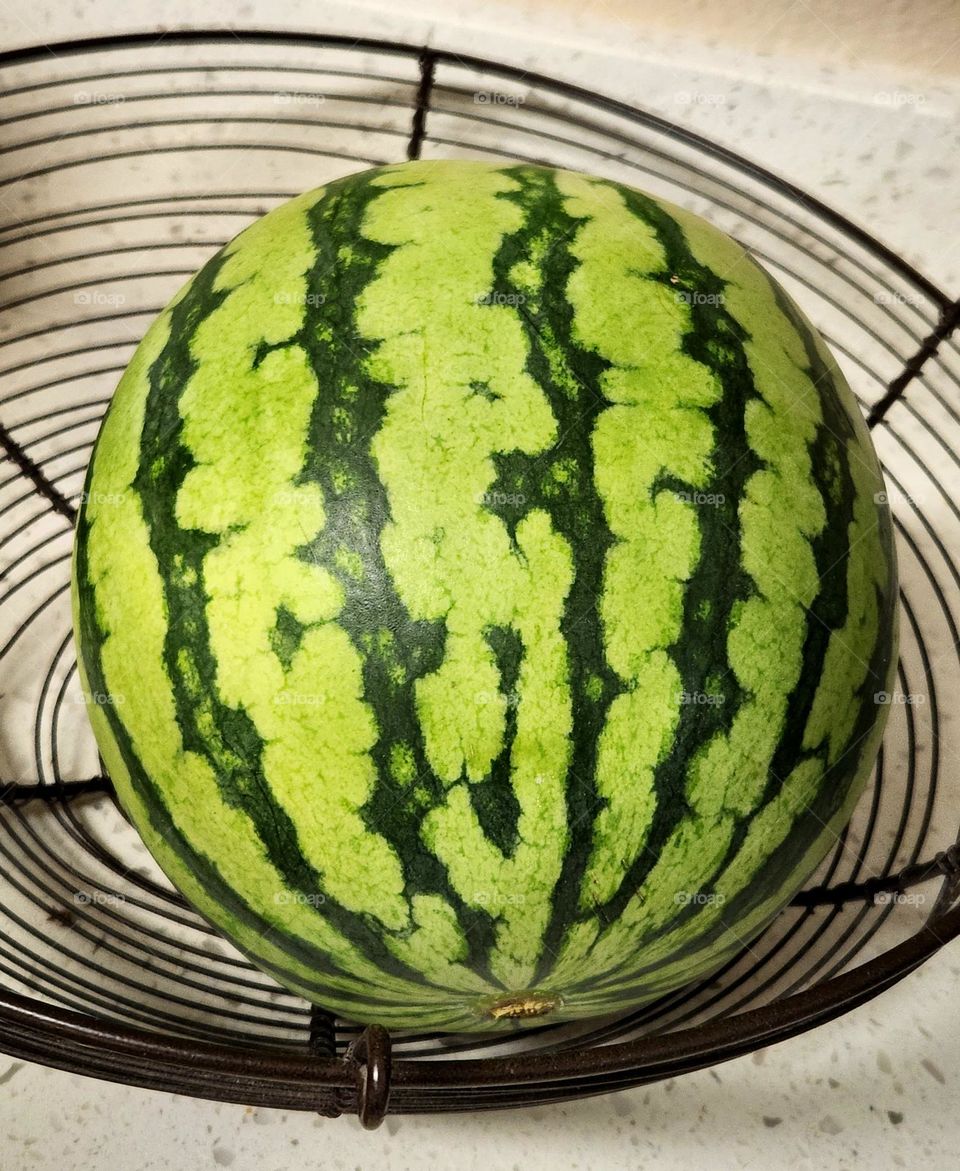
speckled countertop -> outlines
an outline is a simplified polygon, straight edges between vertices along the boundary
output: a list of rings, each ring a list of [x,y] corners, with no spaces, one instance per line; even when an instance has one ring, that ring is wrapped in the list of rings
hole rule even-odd
[[[598,1168],[817,1169],[954,1168],[960,1143],[960,1018],[956,990],[960,976],[960,947],[954,945],[877,1001],[811,1034],[699,1074],[582,1103],[489,1116],[388,1119],[379,1132],[364,1133],[357,1122],[215,1104],[88,1081],[0,1056],[0,1168],[173,1171],[226,1167],[264,1171],[305,1168]],[[401,5],[296,0],[278,9],[268,0],[205,4],[203,24],[339,30],[432,43],[523,64],[598,88],[696,127],[779,171],[862,223],[955,296],[960,290],[960,185],[957,174],[960,90],[955,63],[960,21],[942,25],[942,35],[930,37],[930,21],[903,19],[904,5],[890,5],[883,44],[899,43],[915,71],[887,65],[860,26],[827,25],[813,2],[764,6],[770,27],[796,20],[798,7],[824,27],[791,54],[789,37],[738,46],[724,38],[716,4],[680,6],[703,12],[704,43],[694,43],[662,16],[644,23],[645,4],[560,4],[551,12],[538,3],[476,5],[462,0],[417,0]],[[0,4],[0,41],[10,45],[130,29],[159,29],[198,22],[197,9],[177,0],[13,4]]]

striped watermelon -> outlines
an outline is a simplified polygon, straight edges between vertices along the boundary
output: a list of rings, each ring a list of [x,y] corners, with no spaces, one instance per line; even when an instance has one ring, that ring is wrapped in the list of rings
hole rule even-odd
[[[863,788],[878,749],[896,649],[896,565],[880,470],[855,402],[831,355],[795,304],[731,239],[691,213],[610,181],[542,167],[447,161],[388,166],[349,176],[270,211],[211,259],[151,326],[117,388],[94,449],[77,526],[72,590],[79,665],[95,736],[123,806],[166,874],[207,919],[284,986],[350,1020],[458,1031],[602,1014],[638,1005],[718,968],[764,927],[825,857]]]

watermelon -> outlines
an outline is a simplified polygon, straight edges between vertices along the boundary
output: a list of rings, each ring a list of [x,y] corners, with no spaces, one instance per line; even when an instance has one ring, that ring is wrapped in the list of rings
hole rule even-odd
[[[281,985],[346,1020],[457,1033],[620,1013],[706,975],[739,953],[790,900],[833,846],[864,787],[878,749],[897,650],[896,563],[881,471],[855,400],[828,348],[788,294],[733,240],[693,213],[612,181],[548,167],[451,160],[407,163],[357,172],[269,211],[209,260],[149,328],[118,385],[94,447],[77,520],[71,592],[80,677],[97,742],[123,808],[163,871],[200,914]]]

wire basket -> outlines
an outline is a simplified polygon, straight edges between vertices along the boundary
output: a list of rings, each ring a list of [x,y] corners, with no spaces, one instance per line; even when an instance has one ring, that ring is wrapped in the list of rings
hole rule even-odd
[[[960,513],[954,498],[960,446],[958,305],[899,257],[817,200],[714,143],[641,110],[530,72],[440,50],[332,36],[196,33],[94,39],[2,54],[0,200],[7,212],[0,227],[0,441],[6,453],[0,475],[0,1048],[14,1055],[98,1077],[215,1099],[339,1114],[353,1111],[372,1127],[387,1113],[492,1109],[564,1100],[643,1084],[723,1061],[834,1018],[898,981],[960,931],[958,725],[948,707],[960,684]],[[68,601],[72,525],[92,442],[117,380],[150,320],[203,261],[251,220],[288,197],[356,169],[406,157],[526,160],[594,172],[668,198],[707,217],[749,249],[797,300],[828,340],[872,427],[893,507],[901,575],[901,662],[882,754],[852,821],[809,885],[762,935],[717,974],[627,1015],[532,1028],[517,1036],[444,1035],[348,1025],[289,994],[252,966],[188,907],[163,876],[118,808],[96,752],[76,676]]]

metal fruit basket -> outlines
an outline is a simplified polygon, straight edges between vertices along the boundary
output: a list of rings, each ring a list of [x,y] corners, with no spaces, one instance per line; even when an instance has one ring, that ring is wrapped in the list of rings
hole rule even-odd
[[[0,113],[7,137],[0,164],[0,444],[0,903],[0,1050],[100,1078],[215,1099],[359,1116],[374,1127],[386,1114],[513,1107],[600,1094],[709,1066],[824,1023],[885,990],[960,933],[959,723],[945,718],[960,683],[960,514],[955,497],[960,439],[958,304],[882,244],[812,197],[729,150],[641,110],[544,76],[442,50],[334,36],[199,32],[92,39],[1,54]],[[294,194],[361,167],[406,158],[452,156],[538,161],[598,173],[654,192],[701,213],[738,239],[779,279],[821,329],[859,398],[883,463],[895,520],[902,582],[902,657],[885,742],[870,788],[814,880],[759,938],[717,974],[629,1014],[490,1037],[353,1027],[290,995],[253,967],[188,907],[161,874],[120,812],[96,752],[76,678],[68,603],[72,525],[93,438],[117,380],[148,322],[207,257],[257,215]]]

